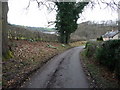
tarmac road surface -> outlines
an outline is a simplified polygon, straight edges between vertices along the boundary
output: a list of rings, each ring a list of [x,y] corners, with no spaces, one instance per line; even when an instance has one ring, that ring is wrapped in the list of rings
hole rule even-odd
[[[24,88],[89,88],[89,87],[88,83],[87,78],[84,73],[83,69],[81,65],[80,58],[80,51],[85,47],[83,46],[79,46],[81,47],[76,47],[68,50],[61,54],[56,56],[49,61],[41,68],[29,78],[31,79],[27,81],[21,86]]]

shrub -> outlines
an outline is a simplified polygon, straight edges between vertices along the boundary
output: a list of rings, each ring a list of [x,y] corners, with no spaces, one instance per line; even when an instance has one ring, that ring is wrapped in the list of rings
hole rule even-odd
[[[96,57],[100,64],[101,64],[108,67],[111,71],[114,71],[114,69],[116,73],[119,72],[120,72],[119,70],[120,66],[120,40],[109,40],[111,41],[106,41],[102,46],[96,49]]]
[[[97,38],[97,41],[103,41],[103,37],[102,36],[99,38]]]
[[[89,42],[87,42],[85,48],[86,48],[85,52],[85,56],[90,57],[94,54],[90,52],[94,51],[93,50],[93,47],[91,43]]]
[[[116,63],[115,71],[116,75],[120,82],[120,46],[119,48],[115,50],[115,55],[116,53],[115,57]]]
[[[87,42],[85,48],[86,49],[85,52],[85,56],[89,58],[93,58],[97,61],[102,65],[106,66],[109,70],[114,71],[115,71],[115,73],[118,79],[120,80],[119,76],[120,78],[120,40],[109,40],[111,41],[99,42],[101,41],[97,42]]]
[[[87,42],[85,48],[86,49],[85,52],[85,56],[90,57],[94,57],[94,56],[97,46],[99,46],[100,42],[96,42],[92,41],[94,42],[91,41],[89,42]]]

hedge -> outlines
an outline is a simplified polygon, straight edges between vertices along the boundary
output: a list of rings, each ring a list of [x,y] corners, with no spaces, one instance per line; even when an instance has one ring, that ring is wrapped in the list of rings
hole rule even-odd
[[[100,42],[101,43],[93,42],[95,43],[91,42],[88,42],[86,45],[85,55],[88,57],[95,57],[93,58],[102,65],[107,67],[110,71],[115,71],[116,76],[120,79],[119,76],[120,78],[120,40],[108,40],[110,41]]]

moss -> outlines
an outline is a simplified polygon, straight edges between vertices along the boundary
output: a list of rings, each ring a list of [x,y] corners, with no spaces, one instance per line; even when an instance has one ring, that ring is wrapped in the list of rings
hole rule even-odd
[[[19,38],[22,40],[23,40],[27,39],[24,37]]]
[[[63,44],[60,45],[63,47],[65,47],[65,45]]]
[[[10,59],[10,58],[14,58],[13,52],[9,50],[8,51],[4,57],[3,55],[3,60]]]
[[[48,43],[47,47],[55,49],[58,49],[58,47],[53,46],[49,44]]]

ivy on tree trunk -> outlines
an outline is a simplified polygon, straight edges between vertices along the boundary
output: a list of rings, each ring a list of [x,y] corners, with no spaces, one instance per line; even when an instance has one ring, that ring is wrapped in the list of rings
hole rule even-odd
[[[60,36],[60,42],[63,43],[68,44],[70,39],[70,34],[74,32],[77,28],[77,21],[79,17],[79,13],[82,13],[83,8],[89,3],[87,2],[77,2],[79,3],[73,2],[55,2],[55,5],[56,3],[58,9],[57,10],[56,23],[56,27],[55,25],[57,32],[58,30],[58,32]]]

